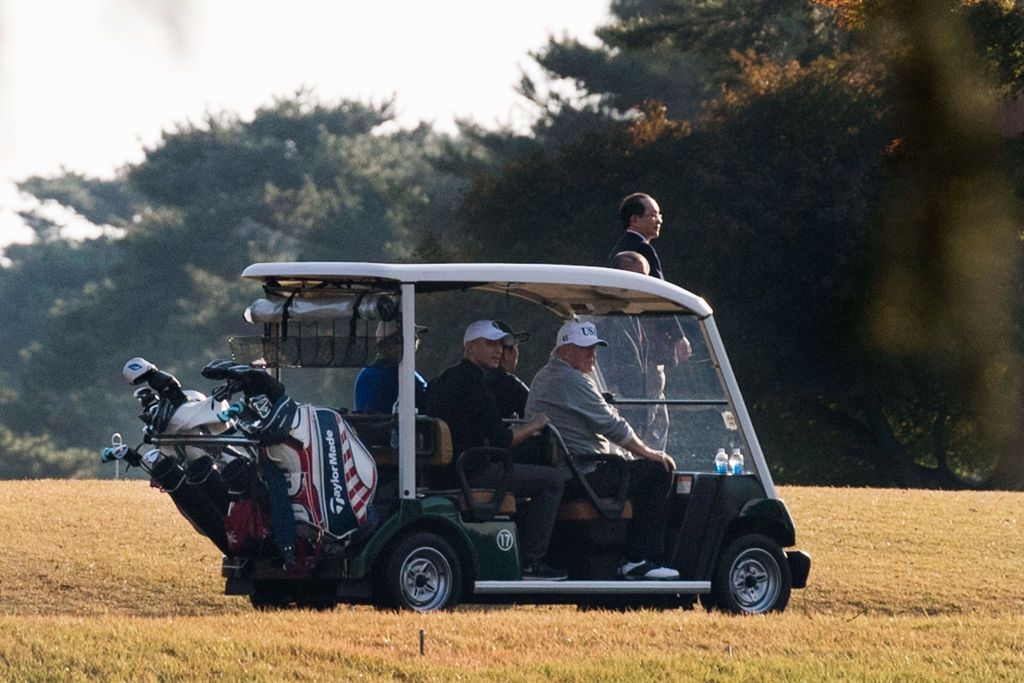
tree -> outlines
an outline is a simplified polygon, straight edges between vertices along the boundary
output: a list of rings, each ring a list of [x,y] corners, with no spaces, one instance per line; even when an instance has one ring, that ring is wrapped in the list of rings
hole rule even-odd
[[[21,354],[18,364],[10,363],[2,421],[17,434],[50,434],[59,447],[102,445],[136,409],[118,371],[127,358],[142,354],[169,371],[195,377],[206,361],[227,355],[225,337],[252,332],[241,319],[245,305],[260,295],[257,285],[238,281],[241,270],[253,261],[299,259],[400,260],[408,257],[426,226],[451,220],[464,181],[434,167],[433,158],[440,155],[446,140],[426,127],[378,135],[377,127],[391,118],[391,105],[371,106],[346,101],[332,107],[317,102],[311,93],[302,92],[261,109],[248,122],[224,113],[166,133],[139,164],[123,170],[114,180],[101,182],[70,175],[25,181],[22,188],[62,202],[83,214],[119,227],[121,235],[75,245],[64,241],[40,242],[9,251],[13,266],[0,272],[0,292],[12,293],[34,277],[44,284],[32,290],[34,315],[26,315],[10,338]],[[69,266],[60,274],[45,270],[56,257]]]
[[[5,427],[0,426],[0,479],[74,478],[95,476],[99,474],[98,459],[93,452],[85,449],[61,449],[53,440],[43,436],[17,436]]]
[[[999,96],[1019,89],[1020,83],[998,86],[984,79],[986,58],[990,74],[1014,77],[1021,65],[1020,33],[970,36],[968,26],[978,29],[1024,26],[1024,10],[1005,11],[1006,20],[994,21],[991,3],[981,3],[965,13],[975,21],[964,21],[957,3],[900,2],[874,22],[885,20],[883,36],[892,40],[892,118],[902,135],[894,157],[896,171],[879,228],[887,240],[878,243],[874,292],[882,311],[871,320],[873,342],[887,353],[906,358],[945,378],[955,392],[965,395],[985,443],[998,455],[992,483],[1004,487],[1024,487],[1024,430],[1019,429],[1022,371],[1019,336],[1014,337],[1014,319],[1020,315],[1020,213],[1006,169],[1010,160],[993,125]],[[1016,54],[1014,66],[1003,48],[1008,40]],[[987,46],[979,59],[976,46]]]
[[[543,49],[531,54],[547,75],[545,85],[525,77],[521,91],[541,108],[542,114],[535,129],[539,135],[566,141],[573,139],[565,130],[582,132],[630,115],[630,110],[647,99],[660,100],[676,119],[693,119],[699,115],[701,102],[718,97],[723,88],[733,86],[741,76],[742,66],[734,55],[753,53],[778,64],[793,62],[805,66],[820,57],[843,52],[845,33],[840,30],[829,7],[803,0],[613,0],[610,9],[613,21],[596,31],[603,44],[593,48],[572,40],[551,39]],[[558,83],[572,84],[567,93]]]
[[[970,111],[966,98],[990,102],[1016,86],[985,87],[971,68],[972,48],[996,56],[993,73],[1013,74],[1014,32],[947,40],[980,6],[931,9],[905,2],[875,34],[850,22],[829,29],[848,33],[822,47],[813,35],[776,45],[756,43],[757,36],[784,36],[801,23],[785,20],[802,10],[791,3],[778,6],[779,31],[745,33],[723,24],[719,35],[746,36],[751,49],[738,51],[710,35],[699,46],[672,33],[665,15],[726,7],[743,14],[738,3],[620,3],[618,21],[601,34],[618,40],[615,59],[634,58],[654,44],[728,56],[735,71],[708,70],[725,87],[696,120],[670,119],[668,106],[648,102],[630,123],[609,122],[560,148],[527,154],[507,164],[505,173],[479,180],[466,202],[465,225],[483,259],[497,253],[516,259],[599,264],[615,232],[612,202],[631,190],[644,189],[658,197],[670,224],[659,244],[669,279],[698,289],[723,312],[718,324],[730,340],[731,355],[772,451],[780,454],[782,480],[922,486],[974,486],[981,476],[998,486],[1021,487],[1022,480],[997,475],[1018,457],[986,417],[986,379],[1005,379],[1003,401],[1015,406],[1017,350],[1011,351],[1007,292],[1019,291],[1014,263],[1021,249],[1006,230],[1015,212],[1000,162],[1010,156],[994,151],[991,133],[956,122],[957,111]],[[995,304],[979,317],[941,307],[952,301],[984,298],[985,265],[963,274],[960,260],[938,263],[921,247],[936,234],[954,244],[979,238],[997,277]],[[901,253],[922,277],[911,307],[902,281],[890,279],[893,255]],[[900,348],[897,322],[919,324],[914,338],[927,340],[917,351]],[[941,35],[912,34],[916,16],[928,18]],[[949,346],[951,340],[982,353],[973,364]],[[973,73],[970,90],[951,98],[965,73]],[[1015,26],[1009,19],[969,24]],[[978,344],[963,341],[961,329],[970,329]],[[956,214],[965,206],[973,231]],[[956,145],[941,145],[953,135],[965,135]],[[943,60],[929,59],[940,47],[948,54]],[[935,196],[958,197],[956,202],[932,201]],[[967,286],[951,300],[949,287]],[[1002,413],[998,425],[1014,424]]]

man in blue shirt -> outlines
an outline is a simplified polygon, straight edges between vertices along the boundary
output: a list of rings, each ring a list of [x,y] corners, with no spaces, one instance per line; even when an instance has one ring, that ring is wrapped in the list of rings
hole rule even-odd
[[[377,326],[375,334],[377,349],[377,357],[370,365],[363,368],[356,378],[354,394],[355,404],[354,411],[361,413],[391,413],[398,396],[398,365],[402,356],[402,339],[399,321],[381,321]],[[427,384],[422,375],[415,373],[415,400],[417,407],[421,407]],[[418,349],[421,333],[426,332],[427,328],[417,325],[415,345]]]

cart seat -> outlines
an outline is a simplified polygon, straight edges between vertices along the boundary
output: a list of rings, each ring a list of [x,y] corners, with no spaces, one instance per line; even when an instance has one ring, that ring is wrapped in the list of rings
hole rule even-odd
[[[378,467],[398,467],[398,449],[392,446],[392,437],[397,425],[397,416],[392,414],[368,414],[356,413],[344,415],[344,419],[356,432],[360,439],[369,450]],[[449,428],[443,420],[417,415],[415,445],[417,467],[430,466],[448,466],[452,460],[452,448]]]
[[[464,514],[476,513],[478,517],[481,509],[492,505],[495,489],[469,489],[473,506],[468,505],[463,490],[453,487],[452,469],[453,451],[449,427],[443,420],[422,415],[416,417],[416,447],[417,481],[424,491],[451,498]],[[349,414],[344,417],[370,451],[379,467],[398,468],[398,451],[391,444],[393,430],[397,423],[397,417],[390,414]],[[495,515],[513,515],[516,511],[516,499],[511,493],[505,493],[499,505],[492,508]]]
[[[492,502],[495,493],[494,489],[470,489],[471,498],[477,506],[486,505]],[[510,493],[505,493],[501,503],[495,514],[512,516],[517,512],[516,504],[516,499],[514,495]],[[470,512],[470,509],[466,502],[465,496],[460,492],[457,493],[457,503],[461,512],[466,513]]]

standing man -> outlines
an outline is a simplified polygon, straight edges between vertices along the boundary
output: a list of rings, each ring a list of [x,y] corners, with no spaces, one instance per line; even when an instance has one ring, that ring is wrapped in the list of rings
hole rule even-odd
[[[504,321],[496,320],[497,326],[508,334],[503,341],[502,353],[498,367],[487,373],[488,385],[498,404],[499,412],[503,419],[517,419],[525,416],[525,407],[530,388],[515,374],[519,358],[519,344],[529,339],[529,332],[517,332]]]
[[[547,416],[537,411],[527,423],[508,426],[502,421],[496,400],[487,385],[485,373],[498,367],[505,339],[510,335],[493,320],[479,320],[469,325],[464,334],[464,355],[462,361],[447,369],[429,384],[426,399],[426,414],[445,420],[450,430],[456,459],[467,449],[477,447],[491,447],[507,449],[541,430],[548,422]],[[509,491],[519,498],[531,498],[529,505],[517,519],[523,567],[523,578],[535,580],[564,580],[566,573],[541,562],[548,548],[564,486],[563,475],[555,468],[536,465],[515,464],[512,468],[512,480]],[[503,472],[497,464],[466,474],[472,486],[487,488],[494,487]]]
[[[594,323],[570,320],[560,328],[550,359],[533,380],[527,405],[527,416],[546,414],[559,431],[571,456],[599,453],[612,455],[611,442],[633,454],[634,458],[627,460],[629,479],[627,494],[633,506],[634,516],[628,527],[623,561],[617,574],[623,579],[676,580],[680,574],[674,568],[661,566],[659,561],[664,552],[664,534],[665,516],[675,468],[675,461],[664,451],[651,448],[640,439],[627,421],[604,399],[590,373],[594,370],[597,346],[607,346],[607,342],[599,338]],[[600,496],[614,495],[619,485],[619,469],[606,461],[582,473]]]
[[[652,336],[639,316],[610,317],[605,325],[605,335],[612,343],[600,358],[601,374],[609,391],[618,399],[665,399],[666,374],[661,355],[656,353],[658,346],[652,347]],[[645,443],[658,450],[664,450],[667,444],[669,420],[668,409],[664,403],[644,405],[617,405],[618,410]],[[650,275],[648,261],[640,253],[627,251],[615,254],[612,260],[613,267],[645,275]]]
[[[646,274],[664,280],[661,262],[651,242],[659,236],[663,218],[658,203],[646,193],[634,193],[623,199],[620,205],[620,216],[625,232],[609,256],[610,267]],[[651,331],[658,336],[664,349],[661,354],[666,359],[657,362],[663,365],[666,361],[674,366],[688,359],[692,354],[691,345],[678,321],[666,322]],[[646,268],[642,260],[636,258],[637,253],[646,261]]]
[[[652,197],[644,193],[633,193],[622,199],[619,209],[620,218],[625,232],[617,243],[609,256],[611,262],[619,252],[638,252],[649,262],[649,275],[664,280],[661,262],[651,242],[659,236],[663,220],[659,205]]]

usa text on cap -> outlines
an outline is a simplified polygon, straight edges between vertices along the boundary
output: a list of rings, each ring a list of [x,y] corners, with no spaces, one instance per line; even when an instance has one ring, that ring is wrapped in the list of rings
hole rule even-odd
[[[599,338],[597,333],[596,326],[591,322],[571,321],[567,321],[559,330],[556,342],[556,346],[560,346],[571,344],[582,347],[590,347],[596,345],[607,346],[607,342]]]

